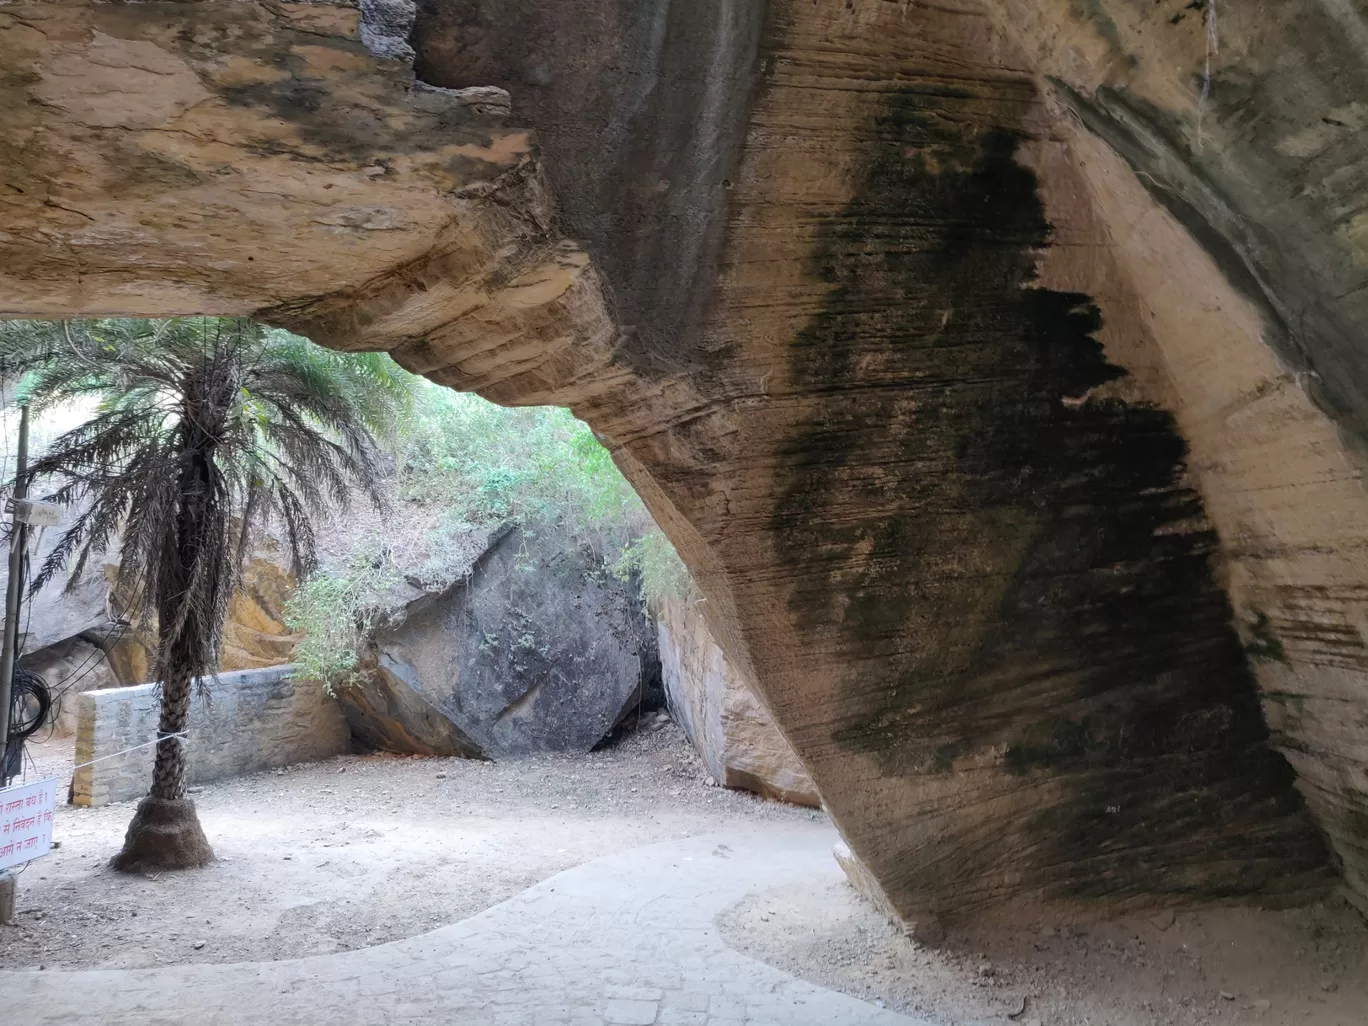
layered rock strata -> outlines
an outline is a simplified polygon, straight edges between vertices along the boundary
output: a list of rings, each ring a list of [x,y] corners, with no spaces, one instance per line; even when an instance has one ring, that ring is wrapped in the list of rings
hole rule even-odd
[[[409,36],[422,86],[402,59],[403,5],[255,2],[39,4],[2,8],[0,308],[19,315],[254,313],[338,347],[389,349],[407,367],[505,403],[565,403],[597,429],[696,574],[713,634],[739,672],[757,684],[858,856],[900,917],[921,922],[1033,901],[1102,909],[1220,897],[1289,901],[1320,892],[1337,863],[1356,894],[1368,895],[1368,719],[1363,662],[1365,507],[1356,448],[1365,397],[1363,171],[1366,27],[1355,10],[1313,0],[1221,10],[1159,5],[1012,0],[947,6],[888,0],[701,0],[697,3],[423,0]]]
[[[749,683],[741,679],[709,632],[698,603],[672,598],[658,611],[657,622],[663,680],[669,708],[700,755],[712,778],[723,786],[750,791],[770,798],[818,808],[822,801],[811,778]]]

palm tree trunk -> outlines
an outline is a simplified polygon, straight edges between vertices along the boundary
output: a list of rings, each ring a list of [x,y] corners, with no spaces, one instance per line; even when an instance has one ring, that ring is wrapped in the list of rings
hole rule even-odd
[[[213,861],[213,853],[199,822],[194,803],[186,795],[186,752],[184,740],[166,735],[184,733],[188,724],[193,675],[186,659],[175,656],[173,642],[167,646],[172,652],[164,662],[158,744],[150,793],[140,803],[126,833],[123,849],[110,861],[114,868],[130,872],[148,872],[201,867]],[[163,623],[170,624],[174,614],[162,609]]]
[[[192,676],[178,660],[165,671],[162,686],[159,735],[150,794],[154,797],[167,800],[181,799],[186,796],[186,748],[183,738],[166,737],[171,734],[183,734],[188,728]]]

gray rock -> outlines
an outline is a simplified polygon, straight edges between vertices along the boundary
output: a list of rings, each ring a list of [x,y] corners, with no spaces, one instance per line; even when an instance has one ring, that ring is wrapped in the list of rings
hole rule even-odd
[[[377,651],[370,655],[363,684],[341,688],[339,697],[354,737],[368,748],[412,754],[481,758],[485,754],[480,746],[457,726],[425,693],[417,678],[417,671],[411,664],[394,658],[388,651]]]
[[[410,602],[401,622],[377,634],[370,658],[373,670],[361,684],[343,690],[342,698],[355,735],[370,746],[401,752],[497,757],[544,751],[588,752],[635,706],[658,669],[654,640],[634,588],[605,571],[599,558],[556,529],[514,530],[495,540],[474,566],[469,577],[443,592]]]
[[[83,574],[68,587],[68,576],[61,572],[25,605],[21,627],[23,652],[32,653],[89,632],[107,633],[113,625],[110,615],[108,574],[115,565],[112,555],[98,554],[91,559]],[[80,511],[68,509],[59,528],[45,530],[31,553],[31,574],[36,574]],[[0,589],[7,587],[8,577],[7,562],[0,559]]]
[[[362,42],[375,57],[412,62],[414,51],[408,41],[416,16],[416,4],[411,0],[360,0],[361,19],[359,31]]]

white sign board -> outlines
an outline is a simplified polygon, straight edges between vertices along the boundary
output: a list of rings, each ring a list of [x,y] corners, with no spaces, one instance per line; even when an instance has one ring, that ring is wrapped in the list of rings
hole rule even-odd
[[[56,778],[0,790],[0,871],[25,862],[50,854],[57,785]]]
[[[63,511],[63,507],[56,504],[24,499],[26,500],[12,500],[14,517],[17,521],[38,527],[56,527],[60,524]]]

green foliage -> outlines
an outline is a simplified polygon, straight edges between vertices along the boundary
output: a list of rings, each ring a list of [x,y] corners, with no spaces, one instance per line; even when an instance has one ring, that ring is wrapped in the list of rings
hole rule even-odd
[[[330,694],[334,694],[337,687],[353,684],[356,676],[359,643],[371,624],[358,616],[361,583],[354,578],[326,573],[315,574],[289,601],[285,621],[290,630],[305,633],[296,648],[294,659],[299,668],[296,672],[301,678],[321,681]]]
[[[287,607],[287,624],[307,636],[295,654],[306,673],[332,687],[344,686],[355,674],[358,646],[392,611],[406,581],[436,591],[456,582],[492,531],[515,524],[533,531],[552,524],[598,555],[604,573],[639,579],[646,604],[655,607],[668,596],[684,597],[690,586],[686,569],[591,430],[565,409],[547,407],[509,409],[414,378],[414,398],[409,417],[394,440],[395,494],[402,515],[384,532],[368,532],[356,540],[344,561],[316,573],[294,596]]]
[[[652,525],[642,505],[589,428],[563,409],[549,407],[506,409],[474,396],[426,384],[400,446],[398,494],[403,498],[441,504],[454,522],[468,524],[503,522],[555,524],[605,553],[623,548]]]
[[[551,407],[504,409],[476,396],[427,385],[415,407],[415,416],[401,441],[400,490],[401,496],[442,503],[448,523],[460,526],[511,521],[524,525],[555,524],[600,555],[609,569],[622,579],[639,574],[646,603],[654,607],[668,597],[684,597],[691,585],[686,568],[592,431],[567,410]]]
[[[654,527],[623,549],[614,570],[622,579],[635,574],[640,582],[643,600],[649,609],[657,612],[667,600],[686,600],[692,593],[694,586],[689,572],[673,546],[658,528]]]
[[[403,568],[378,537],[368,536],[355,546],[345,565],[318,570],[288,599],[285,610],[285,623],[290,630],[304,634],[294,653],[298,677],[321,681],[330,694],[357,681],[360,646],[388,612],[386,597],[407,580]]]
[[[307,339],[280,329],[264,329],[263,334],[265,348],[275,359],[288,364],[312,391],[336,390],[344,404],[378,441],[392,442],[400,426],[412,416],[418,397],[418,379],[401,368],[386,353],[374,352],[341,353],[315,344]]]

